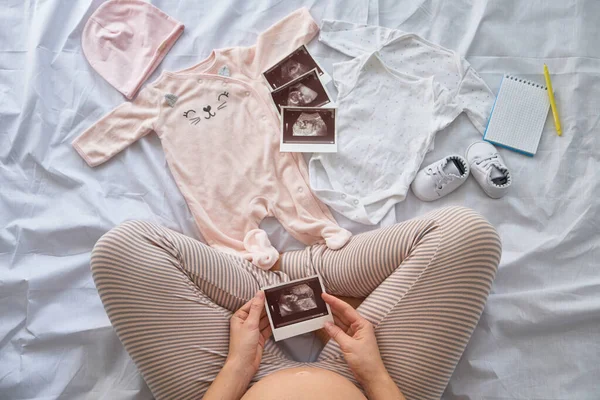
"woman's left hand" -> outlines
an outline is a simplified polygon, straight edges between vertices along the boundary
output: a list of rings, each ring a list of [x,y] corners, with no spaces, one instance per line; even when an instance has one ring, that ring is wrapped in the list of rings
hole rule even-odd
[[[258,370],[262,357],[264,346],[267,339],[271,336],[272,332],[264,305],[265,301],[264,292],[258,291],[254,298],[249,301],[236,312],[232,317],[230,321],[230,338],[229,351],[226,364],[241,373],[246,374],[248,379],[252,378]]]
[[[230,321],[230,335],[229,352],[225,364],[205,394],[204,400],[240,399],[244,395],[251,380],[258,370],[262,357],[264,345],[272,333],[264,306],[265,300],[264,293],[259,291],[256,296],[239,309],[232,317]]]

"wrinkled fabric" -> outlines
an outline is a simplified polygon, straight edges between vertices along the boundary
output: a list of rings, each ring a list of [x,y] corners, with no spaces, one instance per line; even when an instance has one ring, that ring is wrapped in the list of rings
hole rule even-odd
[[[413,32],[463,55],[496,94],[505,71],[543,83],[542,63],[549,65],[564,133],[558,138],[549,117],[535,158],[499,150],[514,176],[513,190],[502,200],[489,199],[471,177],[459,190],[436,202],[424,204],[411,195],[395,208],[398,222],[446,205],[465,205],[479,211],[497,228],[503,243],[502,261],[485,310],[443,397],[451,400],[510,399],[596,399],[600,389],[599,351],[600,301],[599,186],[600,154],[600,48],[596,41],[600,4],[594,0],[528,2],[522,1],[352,0],[320,2],[155,0],[151,3],[187,26],[157,71],[183,69],[207,57],[212,49],[254,43],[259,33],[295,9],[306,5],[319,24],[324,18],[379,25]],[[89,270],[90,250],[101,235],[126,219],[142,219],[156,222],[196,238],[201,238],[183,198],[167,168],[158,137],[151,135],[126,149],[107,164],[91,170],[69,144],[84,129],[123,101],[123,97],[85,62],[80,46],[81,30],[101,0],[39,1],[5,0],[0,7],[0,399],[148,399],[153,398],[117,338],[102,307]],[[461,116],[436,137],[435,149],[423,161],[424,166],[449,154],[460,153],[481,136],[465,116]],[[279,251],[303,247],[277,224],[269,220],[261,225]],[[286,350],[299,359],[316,359],[319,347],[310,335],[286,343]],[[330,74],[333,63],[348,59],[315,41],[308,47]],[[336,213],[340,225],[356,234],[372,227],[352,223]]]
[[[72,142],[74,148],[91,168],[106,162],[151,131],[159,137],[171,172],[188,204],[200,231],[208,244],[225,252],[237,254],[262,269],[270,269],[278,259],[278,253],[259,226],[265,216],[275,217],[295,238],[308,245],[324,241],[339,244],[330,248],[340,249],[351,236],[350,232],[339,227],[327,207],[314,197],[308,185],[306,164],[300,154],[279,152],[279,117],[271,105],[267,84],[261,73],[302,45],[307,45],[319,29],[306,8],[299,8],[271,26],[259,35],[257,43],[251,46],[212,50],[209,57],[184,70],[166,71],[142,90],[133,101],[121,104],[87,129]],[[225,68],[229,71],[227,77],[217,72]]]

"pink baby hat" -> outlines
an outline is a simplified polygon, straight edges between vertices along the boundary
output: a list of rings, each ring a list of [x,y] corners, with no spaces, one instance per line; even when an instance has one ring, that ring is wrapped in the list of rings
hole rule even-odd
[[[85,56],[93,68],[107,81],[129,99],[133,97],[143,83],[153,72],[182,33],[184,28],[183,24],[169,16],[154,6],[141,0],[109,0],[100,6],[91,16],[84,27],[82,35],[82,47]]]

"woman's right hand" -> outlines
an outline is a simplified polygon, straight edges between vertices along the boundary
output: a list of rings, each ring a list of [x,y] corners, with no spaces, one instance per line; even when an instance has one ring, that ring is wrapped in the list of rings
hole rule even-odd
[[[324,292],[321,297],[331,308],[336,324],[326,323],[325,330],[339,345],[345,359],[356,378],[364,388],[370,399],[405,399],[389,375],[382,361],[376,339],[374,329],[371,323],[364,318],[351,306],[345,302]]]
[[[338,343],[348,364],[358,381],[362,384],[376,374],[387,373],[381,358],[375,335],[374,329],[371,323],[364,318],[354,309],[347,303],[328,294],[323,293],[322,298],[330,307],[335,318],[337,326],[329,322],[325,324],[325,329],[332,339]]]

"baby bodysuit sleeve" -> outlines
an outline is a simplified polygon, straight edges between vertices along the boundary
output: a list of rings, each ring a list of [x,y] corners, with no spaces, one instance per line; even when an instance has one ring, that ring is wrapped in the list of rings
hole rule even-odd
[[[463,110],[462,105],[458,103],[456,97],[444,86],[440,84],[432,78],[432,88],[434,101],[433,102],[433,131],[436,132],[443,129],[456,119]],[[430,151],[433,147],[431,145]]]
[[[255,60],[257,68],[260,74],[271,67],[300,46],[309,42],[315,37],[319,29],[307,8],[300,8],[276,23],[260,34],[257,40]]]
[[[338,51],[351,57],[356,57],[379,50],[387,43],[393,30],[384,27],[369,25],[361,25],[349,22],[329,20],[325,19],[322,23],[319,37],[319,41]]]
[[[158,96],[153,87],[147,87],[140,91],[134,101],[121,104],[85,131],[71,143],[83,159],[92,167],[103,163],[143,136],[154,130],[154,126],[159,114]]]
[[[337,90],[338,90],[338,100],[346,96],[356,84],[358,77],[357,75],[363,60],[359,57],[350,60],[333,64],[333,72],[332,77]]]
[[[495,99],[494,94],[484,81],[466,60],[462,59],[461,62],[463,73],[462,78],[457,91],[457,101],[463,109],[470,120],[483,136],[485,131],[487,124]]]

